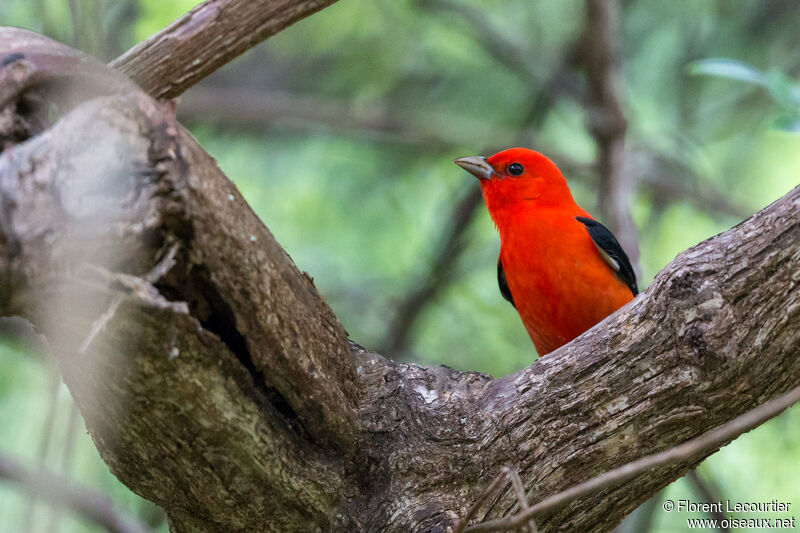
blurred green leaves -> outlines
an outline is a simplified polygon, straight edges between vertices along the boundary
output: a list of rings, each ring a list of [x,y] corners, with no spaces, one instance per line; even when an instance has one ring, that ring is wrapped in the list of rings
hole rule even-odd
[[[800,132],[800,84],[781,71],[773,69],[764,72],[745,62],[730,59],[716,58],[710,58],[692,62],[687,66],[687,70],[690,74],[712,76],[734,80],[758,86],[765,90],[768,95],[777,106],[779,114],[774,119],[774,126],[787,131]]]

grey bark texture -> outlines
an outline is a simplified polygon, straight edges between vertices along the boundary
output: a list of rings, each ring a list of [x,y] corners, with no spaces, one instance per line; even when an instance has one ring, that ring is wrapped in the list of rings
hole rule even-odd
[[[134,491],[165,508],[173,531],[446,531],[507,463],[517,466],[531,503],[617,466],[683,442],[768,400],[800,383],[800,214],[800,186],[741,224],[680,254],[641,296],[575,341],[516,373],[501,379],[447,368],[395,363],[348,341],[346,333],[304,272],[300,272],[217,166],[173,116],[175,110],[120,82],[111,93],[68,108],[56,124],[20,120],[20,110],[35,114],[38,106],[19,102],[35,93],[35,103],[57,101],[59,84],[43,82],[14,92],[3,111],[15,120],[0,122],[0,137],[6,139],[0,159],[0,316],[24,316],[45,333],[92,437],[112,472]],[[662,468],[536,519],[542,531],[608,531],[647,497],[700,463],[703,456]],[[476,520],[503,516],[518,509],[510,488],[479,509]],[[34,55],[7,62],[0,72],[23,60],[55,79]]]

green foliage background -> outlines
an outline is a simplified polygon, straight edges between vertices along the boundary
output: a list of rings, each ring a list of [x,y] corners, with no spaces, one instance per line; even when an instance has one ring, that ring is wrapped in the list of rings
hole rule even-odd
[[[533,83],[486,52],[472,26],[455,13],[428,9],[422,0],[342,1],[258,46],[198,87],[248,87],[265,94],[290,94],[339,105],[357,117],[377,108],[401,118],[408,128],[447,143],[422,142],[408,136],[342,128],[291,117],[264,120],[260,127],[223,125],[214,117],[186,116],[188,126],[237,186],[301,269],[308,271],[353,338],[367,347],[381,345],[398,302],[423,278],[437,254],[440,235],[455,202],[477,185],[450,161],[529,136],[555,160],[589,170],[568,178],[578,201],[592,211],[596,203],[595,151],[581,103],[559,92],[536,131],[517,132],[518,115],[530,98],[531,84],[545,82],[582,26],[583,6],[580,1],[460,0],[460,5],[479,9],[488,24],[521,51],[533,74]],[[797,185],[800,174],[799,3],[789,1],[723,0],[633,0],[621,2],[625,112],[629,122],[628,145],[638,161],[659,161],[659,165],[637,164],[637,177],[677,181],[690,188],[715,189],[745,214],[755,212]],[[450,268],[451,283],[427,306],[412,331],[411,345],[400,356],[416,361],[504,375],[531,363],[536,354],[513,309],[498,295],[494,273],[498,241],[484,208],[467,231],[466,251]],[[196,4],[190,0],[75,0],[71,11],[68,0],[2,0],[0,24],[21,26],[46,34],[108,60],[155,32]],[[721,450],[701,466],[701,473],[732,501],[791,501],[792,516],[800,513],[800,410],[796,408]],[[40,452],[52,386],[49,364],[9,342],[0,347],[0,449],[34,465]],[[634,216],[640,232],[642,288],[680,251],[733,225],[741,219],[690,198],[667,202],[640,189],[634,198]],[[65,454],[71,400],[63,384],[58,394],[56,422],[45,465],[110,495],[121,507],[167,530],[152,506],[131,493],[107,471],[81,424],[73,451]],[[7,531],[21,531],[31,500],[14,486],[0,482],[0,522]],[[687,514],[655,512],[653,531],[684,531]],[[35,531],[52,531],[53,511],[39,503],[32,517]],[[66,512],[57,527],[64,532],[97,530]],[[699,499],[681,479],[658,497]]]

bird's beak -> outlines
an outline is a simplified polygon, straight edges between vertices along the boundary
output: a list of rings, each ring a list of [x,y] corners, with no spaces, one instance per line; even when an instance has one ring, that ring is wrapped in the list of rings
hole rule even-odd
[[[479,156],[462,157],[455,160],[454,163],[481,180],[489,180],[494,172],[494,169],[488,163],[485,157]]]

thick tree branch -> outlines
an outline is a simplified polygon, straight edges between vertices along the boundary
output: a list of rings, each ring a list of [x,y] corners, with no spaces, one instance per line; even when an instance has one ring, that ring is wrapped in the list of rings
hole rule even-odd
[[[49,502],[69,509],[81,517],[100,526],[112,533],[146,533],[150,530],[134,517],[126,515],[116,508],[111,500],[104,495],[74,484],[70,481],[50,472],[26,468],[10,457],[0,453],[0,478],[17,483],[33,496],[42,498]]]
[[[15,254],[6,248],[0,263],[4,275],[3,313],[23,315],[42,325],[60,358],[62,372],[106,461],[120,478],[166,507],[197,497],[204,502],[205,512],[184,516],[171,511],[171,520],[193,530],[227,530],[217,520],[259,529],[264,520],[301,512],[307,516],[327,516],[341,472],[323,450],[341,450],[346,455],[354,437],[355,375],[344,332],[311,285],[295,268],[229,182],[213,178],[220,173],[209,156],[185,144],[190,137],[165,110],[137,97],[126,97],[84,106],[34,141],[15,148],[15,157],[0,161],[0,188],[8,205],[16,206],[2,242],[20,242]],[[154,285],[135,274],[149,271],[173,243],[181,243],[176,265]],[[228,508],[227,499],[250,498],[256,486],[261,509],[251,515]],[[118,301],[117,309],[85,350],[79,349],[93,323]],[[283,500],[270,486],[301,487],[306,498]],[[208,466],[175,476],[184,460]],[[76,168],[80,175],[49,174],[48,168]],[[107,402],[116,387],[131,391],[117,402]],[[141,349],[152,354],[152,361],[131,357]],[[226,437],[203,436],[205,426]],[[225,493],[228,497],[205,502],[207,495]],[[33,181],[41,185],[29,195],[23,193]],[[133,459],[141,468],[130,470],[122,466]],[[234,254],[237,267],[224,273]],[[73,307],[68,320],[56,315]],[[23,170],[16,161],[36,161]],[[273,329],[275,323],[285,323],[289,329]],[[202,472],[216,471],[213,482]],[[159,412],[170,415],[158,424]],[[102,274],[107,267],[124,270]],[[122,326],[133,321],[144,328]]]
[[[800,401],[800,386],[791,391],[760,406],[698,437],[662,452],[642,458],[600,475],[576,486],[547,498],[512,517],[485,522],[466,529],[470,532],[504,531],[522,526],[529,519],[548,511],[556,510],[578,499],[607,488],[611,488],[655,468],[689,460],[698,455],[717,449],[742,434],[755,428]]]
[[[479,496],[487,481],[506,464],[516,465],[530,495],[555,494],[602,473],[694,438],[800,383],[800,330],[800,294],[796,289],[800,267],[800,187],[736,227],[683,253],[659,274],[647,292],[579,338],[518,373],[496,380],[480,374],[394,363],[346,342],[345,334],[306,276],[300,273],[214,163],[175,120],[170,109],[137,92],[96,99],[76,108],[49,130],[0,154],[0,198],[4,206],[0,229],[0,315],[19,315],[31,320],[49,339],[69,388],[105,461],[124,483],[165,509],[174,531],[288,531],[309,529],[367,531],[442,530],[455,524]],[[536,518],[540,530],[607,530],[654,492],[695,466],[708,452],[653,470]],[[478,507],[475,520],[484,521],[516,513],[521,504],[510,487]],[[122,302],[82,353],[79,347],[95,322],[117,298]],[[163,258],[177,248],[174,264]]]
[[[157,99],[174,98],[236,57],[281,30],[335,2],[337,0],[207,0],[156,34],[136,46],[109,64],[134,81],[146,92]]]
[[[117,91],[133,90],[134,85],[128,80],[96,60],[61,44],[31,32],[13,27],[0,27],[0,151],[40,133],[47,127],[54,112],[58,115],[68,112],[75,104],[96,96],[108,94]]]

